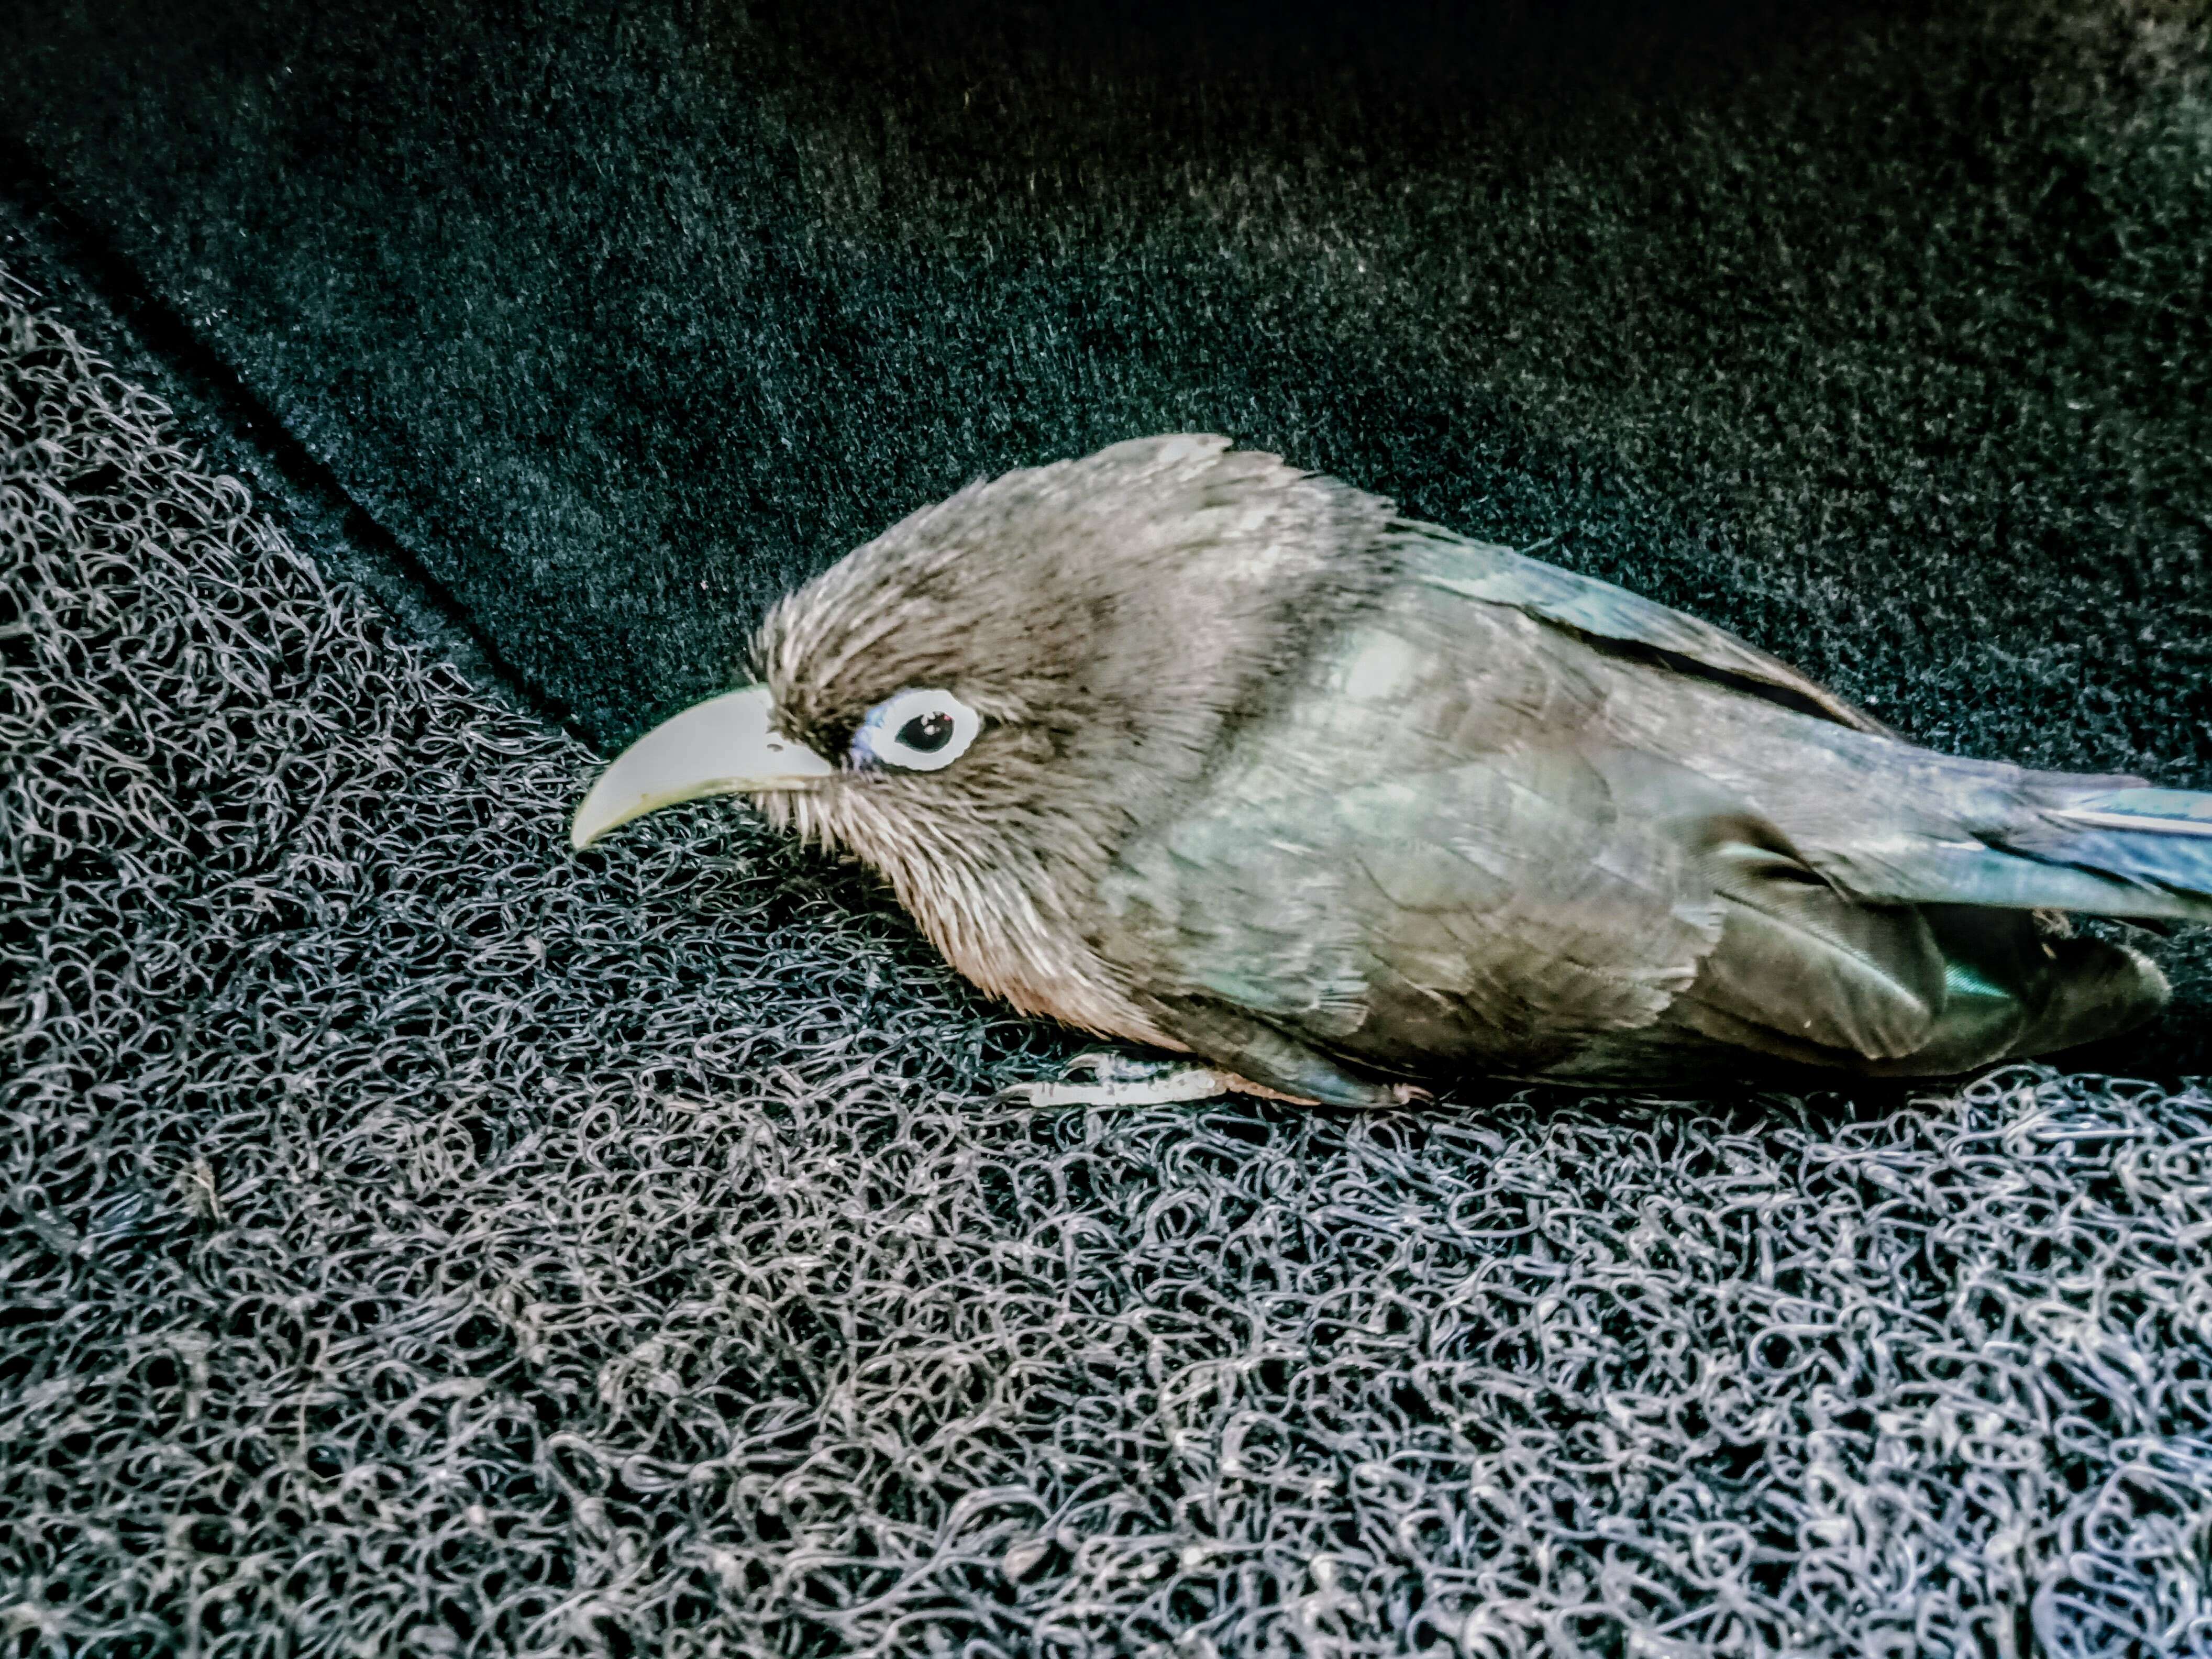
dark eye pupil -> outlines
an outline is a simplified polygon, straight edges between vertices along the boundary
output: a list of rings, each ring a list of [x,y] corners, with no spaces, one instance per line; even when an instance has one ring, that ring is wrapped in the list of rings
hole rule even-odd
[[[910,750],[923,753],[932,753],[942,749],[953,735],[954,721],[950,714],[939,711],[916,716],[904,724],[897,733],[897,741]]]

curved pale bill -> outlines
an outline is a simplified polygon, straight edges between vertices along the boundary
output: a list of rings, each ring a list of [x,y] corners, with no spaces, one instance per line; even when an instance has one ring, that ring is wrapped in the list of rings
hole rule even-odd
[[[576,811],[571,828],[571,845],[579,851],[620,825],[665,806],[713,795],[806,788],[836,769],[814,751],[778,734],[773,727],[774,705],[767,687],[755,686],[719,696],[690,708],[647,732],[619,755],[599,778]]]

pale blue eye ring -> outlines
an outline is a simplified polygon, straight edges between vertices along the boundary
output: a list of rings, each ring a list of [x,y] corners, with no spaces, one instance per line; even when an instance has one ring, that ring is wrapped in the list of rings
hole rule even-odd
[[[951,765],[965,752],[981,731],[981,717],[948,691],[919,687],[902,691],[872,708],[855,732],[851,744],[851,757],[856,765],[878,763],[911,771],[934,771]]]

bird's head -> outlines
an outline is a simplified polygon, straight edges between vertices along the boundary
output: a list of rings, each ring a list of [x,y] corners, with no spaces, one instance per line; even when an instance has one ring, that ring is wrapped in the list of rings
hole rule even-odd
[[[1085,904],[1118,845],[1196,782],[1228,735],[1271,706],[1316,632],[1333,625],[1382,581],[1390,503],[1206,435],[1123,442],[1085,459],[1007,474],[914,514],[778,604],[754,641],[757,684],[707,700],[653,729],[610,765],[576,813],[571,836],[578,848],[647,811],[712,794],[745,793],[775,822],[848,850],[878,869],[956,966],[1018,1004],[1067,1013],[1023,988],[1040,974],[1068,974],[1070,940],[1085,931]]]

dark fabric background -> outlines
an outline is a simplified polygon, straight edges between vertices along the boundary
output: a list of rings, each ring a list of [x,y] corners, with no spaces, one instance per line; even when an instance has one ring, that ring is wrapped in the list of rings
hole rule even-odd
[[[2203,6],[2148,4],[1369,6],[1300,14],[1267,6],[830,5],[243,5],[14,7],[0,90],[15,184],[344,497],[526,692],[606,746],[726,679],[764,603],[907,511],[978,476],[1164,428],[1212,428],[1346,477],[1461,531],[1526,545],[1716,619],[1831,682],[1923,742],[1973,753],[2212,787],[2212,170]],[[2123,1069],[2203,1070],[2204,951],[2167,947],[2185,996],[2155,1041],[2109,1059]]]

